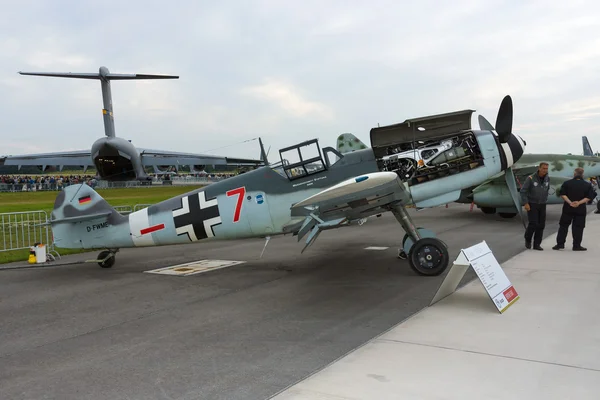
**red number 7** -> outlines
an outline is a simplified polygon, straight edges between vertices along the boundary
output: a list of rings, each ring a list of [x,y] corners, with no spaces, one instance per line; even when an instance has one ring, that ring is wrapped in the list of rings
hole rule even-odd
[[[233,220],[234,223],[239,221],[240,217],[241,210],[244,198],[245,192],[245,187],[241,187],[241,188],[232,189],[232,190],[225,192],[228,197],[236,195],[238,195],[235,208]]]

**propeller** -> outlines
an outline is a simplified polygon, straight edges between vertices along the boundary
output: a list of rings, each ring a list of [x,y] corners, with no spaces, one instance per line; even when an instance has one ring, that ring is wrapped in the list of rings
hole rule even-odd
[[[510,193],[511,197],[521,220],[525,229],[527,226],[523,212],[520,196],[517,189],[517,185],[515,177],[511,167],[509,167],[505,172],[505,180]]]
[[[479,115],[478,118],[479,125],[481,130],[487,130],[491,131],[494,130],[493,124],[492,126],[483,115]]]
[[[503,99],[499,108],[495,127],[491,125],[487,119],[481,115],[478,116],[479,127],[483,130],[495,130],[498,135],[499,143],[507,143],[512,134],[513,106],[511,97],[507,94]],[[527,225],[524,217],[520,198],[515,177],[512,168],[510,167],[505,170],[505,181],[514,204],[525,229]]]
[[[500,106],[497,117],[495,126],[499,139],[500,143],[507,143],[512,133],[513,111],[513,106],[511,97],[508,95],[503,98]]]

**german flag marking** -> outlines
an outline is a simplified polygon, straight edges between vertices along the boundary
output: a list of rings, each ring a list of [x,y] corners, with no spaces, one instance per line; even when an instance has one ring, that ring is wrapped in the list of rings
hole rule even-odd
[[[83,197],[82,197],[78,199],[79,203],[80,204],[84,204],[90,202],[91,202],[91,196],[85,196]]]
[[[140,234],[142,235],[150,233],[161,230],[165,228],[165,225],[163,224],[159,224],[157,225],[156,225],[146,228],[140,230]]]

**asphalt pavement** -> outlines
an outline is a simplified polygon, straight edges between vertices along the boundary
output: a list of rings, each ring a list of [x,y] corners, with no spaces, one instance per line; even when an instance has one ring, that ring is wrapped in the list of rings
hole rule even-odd
[[[93,263],[75,263],[93,257],[96,253],[66,257],[50,267],[0,270],[0,399],[266,399],[320,369],[427,306],[444,277],[421,277],[412,272],[406,260],[397,260],[397,249],[404,232],[391,214],[369,219],[365,225],[327,231],[301,256],[302,243],[290,236],[272,238],[261,260],[264,240],[227,241],[153,248],[120,250],[114,268],[104,269]],[[410,212],[418,225],[433,230],[448,244],[454,259],[462,248],[485,240],[501,263],[523,250],[523,226],[518,218],[505,219],[457,204],[451,206]],[[237,260],[247,263],[187,277],[141,273],[153,269],[204,259]],[[557,231],[560,206],[548,206],[546,236]],[[369,246],[390,247],[385,250],[365,250]],[[472,280],[475,274],[469,272],[462,283]]]

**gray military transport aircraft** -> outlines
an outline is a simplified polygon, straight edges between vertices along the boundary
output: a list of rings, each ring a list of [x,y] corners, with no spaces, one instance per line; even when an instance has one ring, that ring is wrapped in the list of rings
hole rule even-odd
[[[512,133],[513,106],[511,96],[506,96],[500,105],[495,130],[471,130],[471,116],[474,110],[466,110],[407,120],[398,124],[374,128],[370,132],[371,147],[343,154],[332,147],[320,148],[316,138],[280,150],[280,161],[172,198],[127,215],[119,214],[93,189],[84,184],[69,186],[57,196],[50,220],[56,247],[84,249],[104,249],[95,261],[103,268],[113,267],[116,252],[122,248],[171,245],[207,240],[254,238],[259,237],[269,239],[272,235],[292,234],[300,240],[307,235],[302,252],[324,231],[354,224],[387,211],[393,213],[405,232],[398,256],[408,259],[409,265],[418,274],[432,276],[441,274],[449,265],[448,247],[430,231],[416,227],[407,211],[406,206],[433,207],[456,201],[463,191],[503,172],[510,187],[518,197],[511,166],[524,154],[525,142]],[[417,154],[436,169],[428,169],[426,174],[407,170],[407,165],[419,165]],[[436,147],[435,162],[423,155]]]
[[[90,167],[95,167],[100,178],[109,181],[122,181],[133,180],[148,181],[152,179],[146,174],[145,167],[153,167],[156,172],[160,172],[159,167],[163,169],[173,166],[178,168],[182,165],[189,166],[191,172],[202,171],[207,165],[252,166],[264,165],[263,160],[235,158],[215,155],[175,152],[137,148],[128,140],[116,136],[114,123],[110,80],[179,79],[173,75],[137,74],[120,74],[110,73],[107,67],[100,67],[98,73],[66,73],[18,72],[23,75],[99,80],[101,84],[103,106],[102,110],[105,136],[95,141],[90,150],[19,155],[0,156],[0,165],[13,166],[37,166],[44,172],[47,168],[57,166],[61,172],[65,165],[84,167],[84,172]]]

